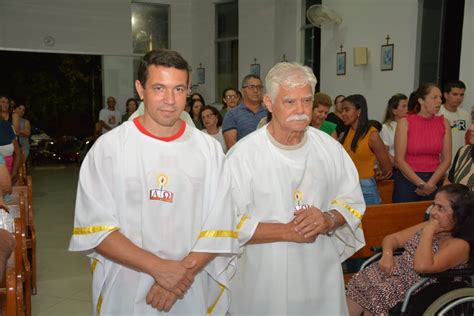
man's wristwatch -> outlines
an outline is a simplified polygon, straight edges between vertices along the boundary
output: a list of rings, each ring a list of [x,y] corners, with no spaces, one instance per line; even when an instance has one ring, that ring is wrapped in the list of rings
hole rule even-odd
[[[426,184],[426,183],[422,181],[417,187],[418,189],[423,190]]]
[[[328,211],[324,213],[329,216],[333,223],[332,227],[327,233],[326,231],[326,235],[330,236],[333,235],[337,227],[337,220],[336,215],[329,211]]]

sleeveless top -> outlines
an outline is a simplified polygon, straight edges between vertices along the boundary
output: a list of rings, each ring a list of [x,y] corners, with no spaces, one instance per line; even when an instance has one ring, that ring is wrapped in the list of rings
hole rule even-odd
[[[417,114],[411,114],[406,117],[408,122],[407,144],[405,160],[415,172],[434,172],[440,164],[440,158],[442,151],[445,132],[444,117],[442,116],[433,116],[429,118],[423,117]]]
[[[359,174],[359,179],[365,179],[369,178],[374,177],[375,174],[374,169],[376,157],[369,145],[369,138],[372,133],[377,131],[374,127],[370,127],[367,133],[364,137],[359,138],[357,145],[356,152],[351,151],[351,144],[355,134],[355,130],[351,128],[349,130],[347,136],[344,141],[343,146],[351,158],[355,165]]]

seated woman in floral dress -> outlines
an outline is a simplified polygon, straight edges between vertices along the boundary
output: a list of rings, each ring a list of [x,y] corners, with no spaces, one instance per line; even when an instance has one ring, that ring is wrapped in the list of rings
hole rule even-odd
[[[474,193],[468,187],[461,184],[451,184],[441,188],[435,197],[429,220],[385,237],[382,244],[383,248],[383,254],[379,262],[374,263],[356,274],[349,283],[347,289],[347,301],[350,315],[388,315],[389,310],[404,299],[406,293],[410,287],[420,280],[418,273],[435,273],[455,268],[463,268],[473,258],[474,248],[474,233],[472,228],[474,224]],[[404,247],[403,255],[393,257],[393,250]],[[430,280],[425,286],[435,282],[435,280]]]

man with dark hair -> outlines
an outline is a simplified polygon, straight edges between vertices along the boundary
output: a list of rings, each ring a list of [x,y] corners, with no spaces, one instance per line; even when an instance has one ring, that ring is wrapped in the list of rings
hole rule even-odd
[[[261,79],[258,76],[251,74],[245,76],[242,82],[241,92],[242,94],[242,103],[227,113],[224,118],[222,129],[228,150],[238,141],[257,129],[258,124],[262,118],[267,117],[267,111],[263,104],[262,106],[263,87]]]
[[[441,107],[439,111],[439,114],[444,116],[450,123],[452,131],[452,159],[454,159],[457,150],[465,144],[465,134],[471,123],[471,114],[460,107],[463,101],[466,87],[462,81],[456,80],[458,81],[451,81],[445,84],[443,91],[445,102]]]
[[[76,204],[74,230],[70,245],[70,251],[85,251],[92,260],[94,315],[147,315],[156,313],[153,308],[175,315],[207,314],[213,311],[224,315],[230,304],[224,261],[214,258],[220,253],[238,253],[237,236],[228,193],[230,180],[221,177],[224,155],[218,142],[182,121],[180,115],[185,106],[189,83],[188,63],[176,52],[168,50],[150,51],[143,59],[135,86],[144,104],[144,114],[125,123],[98,139],[87,155],[81,167]]]

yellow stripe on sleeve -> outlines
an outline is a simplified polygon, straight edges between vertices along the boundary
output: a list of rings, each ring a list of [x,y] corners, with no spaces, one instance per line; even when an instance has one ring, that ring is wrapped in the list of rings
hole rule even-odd
[[[114,231],[119,229],[120,228],[115,226],[111,226],[101,225],[103,226],[99,226],[79,227],[74,227],[73,232],[74,235],[89,234],[104,231]]]
[[[352,214],[360,220],[361,220],[363,216],[362,213],[361,213],[349,205],[345,203],[338,200],[334,200],[330,203],[335,204],[337,204],[342,206],[345,208]]]
[[[203,238],[214,237],[212,238],[226,237],[237,238],[238,236],[237,232],[233,231],[219,230],[210,230],[206,231],[201,231],[198,238]]]

